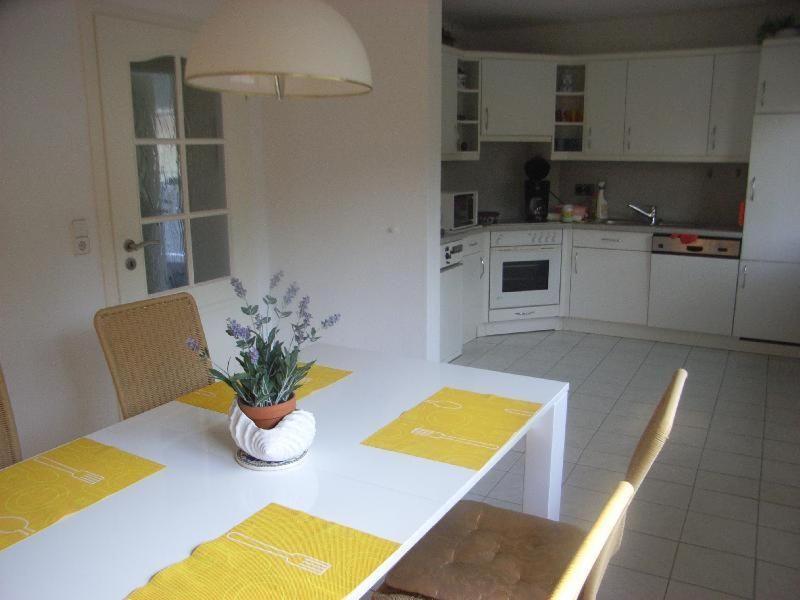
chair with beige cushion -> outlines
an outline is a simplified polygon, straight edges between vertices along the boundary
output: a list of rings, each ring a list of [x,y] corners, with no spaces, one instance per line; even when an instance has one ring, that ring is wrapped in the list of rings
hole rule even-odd
[[[2,368],[0,368],[0,469],[4,468],[20,460],[21,455],[18,437],[10,400],[4,378]]]
[[[206,340],[195,301],[189,293],[179,293],[102,309],[95,314],[94,324],[114,382],[123,418],[128,418],[173,400],[179,396],[212,383],[208,370],[210,364],[207,359],[201,359],[186,346],[187,339],[193,338],[206,348]]]
[[[578,527],[472,501],[460,501],[389,573],[381,592],[411,595],[440,600],[504,598],[526,600],[579,597],[585,600],[595,599],[609,560],[620,546],[629,497],[610,527],[606,512],[620,506],[618,502],[609,502],[588,536]],[[677,371],[648,424],[632,457],[626,478],[630,483],[630,497],[636,492],[669,436],[687,373],[682,369]],[[570,596],[570,590],[579,590],[579,595]],[[586,543],[595,550],[587,550]],[[587,557],[592,559],[587,568]]]

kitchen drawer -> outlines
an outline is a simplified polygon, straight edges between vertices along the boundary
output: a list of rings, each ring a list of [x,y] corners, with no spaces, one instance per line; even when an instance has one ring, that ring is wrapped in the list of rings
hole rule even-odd
[[[464,242],[463,256],[469,256],[477,253],[482,252],[486,233],[481,232],[480,233],[474,234],[464,238],[463,242]]]
[[[547,305],[547,306],[495,309],[489,311],[489,322],[496,322],[518,320],[533,319],[549,317],[558,317],[560,305]]]
[[[491,232],[491,246],[525,246],[530,245],[561,244],[562,240],[562,229],[537,229],[497,232]]]
[[[641,251],[651,252],[652,234],[648,233],[630,232],[625,232],[614,230],[576,230],[573,231],[573,247],[579,247],[624,250]]]

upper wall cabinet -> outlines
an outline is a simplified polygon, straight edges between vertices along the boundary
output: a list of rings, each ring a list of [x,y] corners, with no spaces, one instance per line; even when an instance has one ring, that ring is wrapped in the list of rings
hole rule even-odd
[[[481,60],[482,139],[489,141],[550,141],[553,134],[555,103],[556,61],[529,59],[507,59],[485,58]]]
[[[800,40],[792,39],[790,40],[769,40],[764,43],[761,53],[760,68],[760,77],[756,107],[756,113],[795,113],[800,112]]]
[[[714,57],[714,65],[707,153],[714,158],[737,160],[747,163],[750,147],[753,107],[755,102],[758,77],[759,53],[752,51],[718,54]]]
[[[626,106],[626,121],[624,153],[629,157],[702,157],[706,155],[708,140],[709,122],[714,56],[708,55],[635,59],[629,61]]]
[[[461,56],[457,51],[450,48],[444,48],[442,56],[442,129],[441,142],[442,160],[479,160],[480,64],[479,59],[472,59]]]
[[[623,151],[623,139],[625,120],[625,101],[628,64],[627,60],[590,61],[586,67],[585,128],[584,154],[588,156],[621,155]]]

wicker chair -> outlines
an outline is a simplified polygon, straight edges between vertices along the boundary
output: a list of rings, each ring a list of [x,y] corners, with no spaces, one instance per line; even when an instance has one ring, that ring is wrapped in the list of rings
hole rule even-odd
[[[17,431],[2,368],[0,368],[0,469],[4,468],[20,460],[21,455]]]
[[[207,385],[212,382],[208,372],[210,361],[199,359],[196,354],[186,347],[186,340],[191,337],[199,341],[202,348],[207,345],[195,300],[187,292],[101,309],[95,315],[94,324],[114,382],[123,418],[128,418],[173,400],[179,396]]]
[[[644,431],[631,460],[625,482],[619,486],[588,536],[578,527],[472,501],[461,501],[391,570],[380,592],[387,594],[405,594],[440,600],[454,600],[462,598],[519,597],[529,599],[595,599],[610,559],[619,548],[623,534],[626,509],[669,436],[687,373],[682,369],[677,371]]]

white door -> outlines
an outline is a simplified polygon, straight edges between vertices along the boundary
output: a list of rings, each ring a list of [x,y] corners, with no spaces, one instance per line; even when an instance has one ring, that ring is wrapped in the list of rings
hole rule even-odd
[[[483,59],[481,63],[481,100],[483,109],[482,120],[484,137],[493,137],[550,138],[553,134],[555,108],[556,62],[536,60]]]
[[[625,105],[627,70],[627,60],[591,61],[586,66],[585,115],[586,142],[583,155],[608,155],[617,156],[623,154],[623,140],[625,128]]]
[[[754,261],[741,261],[739,276],[739,287],[736,302],[734,325],[734,335],[738,337],[783,342],[800,343],[800,264],[777,263]]]
[[[708,144],[708,154],[715,157],[740,158],[744,162],[748,160],[758,77],[758,68],[759,56],[757,51],[715,55]]]
[[[198,90],[182,84],[183,63],[192,37],[191,32],[101,16],[96,19],[99,68],[111,212],[120,300],[126,302],[180,290],[191,290],[201,305],[231,296],[226,282],[235,268],[231,240],[237,234],[231,208],[241,205],[247,192],[246,158],[247,121],[244,98]]]
[[[457,82],[458,60],[456,55],[444,51],[442,55],[442,130],[441,139],[442,155],[458,152],[457,109]]]
[[[651,274],[647,325],[655,327],[730,336],[732,330],[739,264],[738,260],[711,257],[653,254],[651,258]]]
[[[653,156],[676,157],[702,156],[706,154],[713,67],[713,56],[668,57],[630,60],[628,66],[625,154],[633,156]]]
[[[767,41],[762,48],[759,73],[759,94],[756,106],[756,113],[796,113],[800,112],[800,51],[800,41],[796,40],[786,41]]]
[[[488,316],[482,311],[485,303],[484,292],[484,282],[488,274],[488,268],[483,251],[464,256],[462,261],[463,267],[463,341],[466,343],[476,338],[478,325],[486,321]]]
[[[650,252],[644,252],[581,248],[574,248],[573,255],[570,301],[570,317],[623,323],[646,324],[650,273]]]
[[[800,262],[800,235],[798,228],[800,221],[800,114],[787,115],[755,115],[754,122],[744,229],[743,235],[742,258],[749,260]]]

